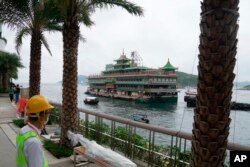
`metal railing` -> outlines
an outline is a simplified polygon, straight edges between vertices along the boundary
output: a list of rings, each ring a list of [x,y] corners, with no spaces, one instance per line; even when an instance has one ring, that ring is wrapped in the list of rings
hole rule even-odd
[[[78,109],[82,119],[83,124],[79,125],[81,130],[81,134],[88,138],[96,140],[97,143],[109,146],[112,149],[121,152],[128,157],[133,160],[140,160],[140,162],[145,164],[142,166],[162,166],[160,167],[169,166],[187,166],[189,162],[191,147],[192,134],[187,132],[179,131],[167,128],[154,125],[147,124],[116,116],[98,112],[82,109]],[[233,143],[229,143],[226,151],[232,150],[236,150],[241,151],[250,150],[250,147]],[[57,107],[61,108],[61,104],[53,103]]]

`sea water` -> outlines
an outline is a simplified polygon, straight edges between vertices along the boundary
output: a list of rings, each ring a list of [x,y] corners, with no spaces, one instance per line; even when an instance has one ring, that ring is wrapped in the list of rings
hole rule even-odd
[[[193,117],[193,108],[187,108],[184,101],[185,89],[179,90],[178,98],[178,102],[173,104],[174,103],[145,104],[136,103],[133,101],[131,101],[101,97],[99,98],[99,102],[97,106],[85,105],[83,101],[87,95],[84,94],[87,88],[87,85],[78,85],[78,107],[89,110],[93,111],[102,112],[130,119],[130,115],[137,113],[143,113],[147,114],[151,124],[157,125],[178,130],[189,132],[191,133],[192,129]],[[250,115],[250,111],[236,111],[232,110],[230,116],[232,120],[230,126],[230,130],[229,141],[239,144],[250,145],[250,126],[249,121]],[[61,84],[42,84],[41,89],[41,93],[46,96],[50,100],[58,103],[62,103],[62,88]],[[250,91],[242,90],[234,90],[232,101],[244,103],[250,103]]]

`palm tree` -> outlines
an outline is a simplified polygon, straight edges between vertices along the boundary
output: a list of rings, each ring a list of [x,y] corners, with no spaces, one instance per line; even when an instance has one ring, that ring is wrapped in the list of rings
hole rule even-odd
[[[8,88],[9,81],[12,77],[13,78],[17,79],[18,75],[18,68],[23,68],[24,66],[22,65],[20,57],[15,54],[13,54],[6,52],[0,51],[0,88],[4,89],[2,90],[7,90]]]
[[[196,106],[197,106],[194,111],[193,137],[192,142],[192,149],[190,165],[192,167],[210,166],[211,167],[222,167],[224,163],[228,141],[230,118],[229,119],[230,111],[230,104],[232,96],[233,81],[236,75],[233,72],[236,60],[235,58],[237,50],[237,35],[238,27],[237,20],[239,15],[238,12],[238,8],[239,0],[204,0],[201,4],[201,10],[202,8],[201,16],[200,29],[201,29],[199,50],[200,52],[199,56],[198,75],[198,92]]]
[[[7,42],[6,38],[2,37],[2,24],[0,21],[0,50],[5,46],[1,46],[2,44],[5,45],[7,44]],[[2,42],[3,40],[3,44]],[[1,49],[1,47],[2,47],[2,48]]]
[[[59,20],[57,16],[59,16],[56,9],[52,4],[51,1],[41,0],[40,1],[36,0],[2,0],[2,3],[0,5],[0,21],[12,28],[16,28],[18,31],[16,35],[16,49],[18,53],[19,53],[22,42],[23,37],[29,35],[31,36],[30,53],[30,64],[29,87],[30,85],[29,95],[30,97],[37,94],[40,94],[41,66],[41,49],[42,43],[51,55],[51,51],[44,35],[44,31],[56,31],[62,29],[60,25],[58,24]]]
[[[60,140],[62,144],[67,145],[69,144],[67,138],[67,130],[77,131],[79,120],[79,116],[77,110],[77,65],[78,45],[80,34],[79,24],[82,23],[87,26],[94,24],[90,18],[91,14],[93,14],[96,8],[104,8],[116,6],[119,6],[127,10],[129,13],[140,16],[143,15],[143,11],[141,7],[137,6],[134,4],[124,0],[57,0],[57,6],[59,6],[60,10],[63,15],[64,19],[63,28],[63,97],[61,118],[62,118],[61,124],[62,130],[62,134]]]

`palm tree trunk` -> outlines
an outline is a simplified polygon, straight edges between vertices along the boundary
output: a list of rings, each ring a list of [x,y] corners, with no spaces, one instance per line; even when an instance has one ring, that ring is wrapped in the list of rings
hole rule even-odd
[[[192,149],[190,165],[192,167],[201,167],[205,166],[216,167],[223,167],[226,154],[226,150],[228,141],[230,118],[230,105],[232,94],[233,81],[236,75],[233,72],[236,60],[235,58],[237,47],[237,37],[238,26],[237,22],[238,16],[238,8],[239,0],[204,0],[201,4],[201,10],[202,8],[200,27],[201,31],[200,38],[199,53],[198,78],[198,86],[197,84],[198,91],[196,107],[194,111],[193,135],[192,144]]]
[[[79,36],[80,32],[78,22],[76,15],[77,14],[71,14],[72,17],[68,17],[64,23],[63,28],[63,41],[64,45],[63,56],[63,100],[62,104],[61,123],[62,132],[60,142],[61,140],[61,144],[65,145],[69,145],[69,141],[67,138],[67,131],[70,130],[74,132],[77,132],[79,123],[79,119],[77,107],[77,71],[77,60],[78,50]],[[71,8],[73,13],[74,13],[74,8]]]
[[[0,87],[2,90],[3,86],[3,74],[0,70]]]
[[[8,86],[9,82],[8,83],[9,80],[8,73],[6,70],[3,74],[3,88],[4,90],[8,90]]]
[[[31,43],[30,64],[30,69],[29,86],[29,97],[31,97],[34,95],[40,94],[40,89],[41,71],[41,39],[40,32],[33,32],[31,39]]]

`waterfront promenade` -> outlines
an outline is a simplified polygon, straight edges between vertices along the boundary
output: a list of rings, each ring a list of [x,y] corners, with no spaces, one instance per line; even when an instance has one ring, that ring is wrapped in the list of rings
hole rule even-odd
[[[12,120],[16,118],[17,114],[16,113],[16,107],[14,103],[11,103],[7,95],[5,94],[0,94],[0,167],[16,167],[16,163],[15,159],[16,153],[16,145],[15,140],[16,134],[18,131],[20,129],[13,125]],[[71,158],[65,158],[57,159],[46,150],[44,150],[47,158],[48,158],[49,164],[50,167],[73,167],[73,162],[69,159]],[[98,167],[98,166],[92,163],[87,165],[85,166],[87,167]]]

